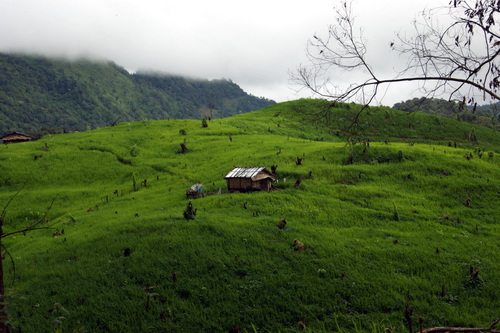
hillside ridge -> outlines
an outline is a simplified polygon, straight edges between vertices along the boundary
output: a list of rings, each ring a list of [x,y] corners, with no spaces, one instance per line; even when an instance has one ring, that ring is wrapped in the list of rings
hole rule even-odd
[[[235,83],[226,79],[214,80],[194,79],[160,73],[149,72],[129,73],[123,68],[110,61],[93,61],[82,59],[73,61],[29,55],[0,54],[0,134],[16,131],[38,136],[48,133],[56,133],[108,126],[124,121],[171,119],[200,119],[204,117],[219,118],[260,109],[275,102],[274,101],[249,95]]]
[[[144,120],[75,133],[47,135],[36,141],[0,146],[0,204],[4,207],[14,195],[3,215],[5,233],[15,232],[35,220],[52,229],[20,233],[1,239],[9,254],[4,261],[7,309],[11,331],[36,332],[230,332],[248,333],[266,332],[357,333],[406,332],[412,319],[414,333],[421,319],[421,327],[485,327],[499,316],[500,300],[498,265],[500,261],[500,210],[500,148],[498,131],[427,114],[410,114],[384,107],[365,109],[360,105],[336,103],[320,100],[299,100],[271,105],[250,113],[206,121],[190,119]],[[276,174],[271,191],[230,192],[224,177],[237,166],[266,166]],[[190,200],[185,191],[195,184],[202,184],[202,196]]]

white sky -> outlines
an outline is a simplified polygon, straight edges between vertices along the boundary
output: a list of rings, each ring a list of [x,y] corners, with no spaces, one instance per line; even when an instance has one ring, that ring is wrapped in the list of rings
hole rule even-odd
[[[49,56],[84,57],[110,60],[132,72],[143,69],[209,79],[228,78],[253,95],[273,99],[280,102],[308,96],[307,92],[297,96],[289,80],[289,73],[295,70],[300,63],[305,63],[305,49],[307,42],[314,34],[325,35],[329,24],[334,23],[333,7],[341,0],[313,0],[309,1],[283,0],[258,0],[250,1],[218,0],[88,0],[0,0],[0,52],[20,52],[35,53]],[[426,5],[433,8],[449,0],[354,0],[354,9],[359,27],[364,29],[372,60],[384,70],[389,70],[397,59],[389,56],[389,44],[394,38],[395,31],[411,31],[411,22]],[[380,103],[390,105],[414,97],[409,89],[394,87]],[[343,79],[349,82],[348,72]]]

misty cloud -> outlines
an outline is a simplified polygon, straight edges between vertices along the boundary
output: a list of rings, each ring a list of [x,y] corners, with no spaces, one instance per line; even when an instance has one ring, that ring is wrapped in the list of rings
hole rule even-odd
[[[275,1],[259,0],[250,3],[225,0],[204,1],[118,0],[1,0],[0,5],[0,29],[3,33],[0,42],[0,52],[26,52],[52,56],[73,58],[82,57],[111,60],[132,72],[144,69],[210,79],[227,78],[232,80],[249,93],[280,101],[298,98],[289,87],[288,73],[296,68],[299,63],[304,63],[306,42],[316,33],[326,33],[328,25],[333,23],[333,0],[317,0],[311,3],[279,0]],[[384,69],[391,69],[387,64],[388,44],[400,27],[408,24],[424,4],[414,4],[393,0],[359,0],[354,2],[359,24],[363,27],[373,53],[374,61],[383,65]],[[387,104],[400,101],[398,93],[398,99],[389,98]],[[347,73],[339,81],[350,79]]]

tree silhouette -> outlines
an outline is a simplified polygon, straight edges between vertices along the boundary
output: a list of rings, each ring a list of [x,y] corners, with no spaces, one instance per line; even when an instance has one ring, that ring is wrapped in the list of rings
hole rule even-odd
[[[3,266],[6,255],[8,255],[12,261],[12,258],[3,243],[3,239],[6,237],[17,234],[25,234],[30,231],[36,230],[53,229],[55,223],[47,224],[48,222],[47,215],[55,200],[54,198],[49,206],[41,217],[33,221],[23,228],[9,232],[4,232],[3,229],[8,208],[12,202],[22,190],[22,188],[10,198],[4,206],[0,216],[0,251],[2,252],[0,256],[0,333],[9,333],[9,327],[7,324],[7,316],[5,310],[6,301],[5,296],[4,271]]]
[[[495,0],[451,0],[448,5],[423,11],[414,24],[415,33],[411,36],[396,35],[394,40],[385,41],[390,50],[397,53],[405,62],[401,70],[395,70],[391,76],[384,77],[370,62],[367,56],[367,44],[360,30],[356,26],[351,4],[345,1],[335,8],[336,22],[329,26],[326,38],[316,35],[309,41],[307,49],[308,65],[300,65],[290,77],[294,82],[318,96],[337,101],[350,101],[357,99],[366,105],[370,104],[381,91],[383,87],[388,89],[403,82],[418,82],[422,92],[430,96],[446,94],[450,100],[459,101],[462,106],[466,104],[476,104],[477,98],[496,100],[500,99],[498,91],[500,71],[498,60],[500,52],[500,32],[496,24],[500,10],[500,2]],[[360,80],[343,87],[337,85],[339,74],[345,72],[352,72],[361,76]],[[441,21],[449,22],[443,26]]]

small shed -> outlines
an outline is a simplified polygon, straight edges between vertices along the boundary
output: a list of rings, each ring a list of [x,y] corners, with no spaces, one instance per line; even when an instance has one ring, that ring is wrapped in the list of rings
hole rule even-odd
[[[272,183],[275,179],[275,175],[264,167],[252,167],[246,168],[240,167],[236,167],[225,176],[225,177],[229,191],[238,191],[245,192],[250,191],[261,190],[270,191]]]
[[[3,142],[5,144],[13,143],[24,142],[33,140],[33,137],[29,136],[28,135],[16,132],[12,132],[12,133],[6,135],[0,138]]]

